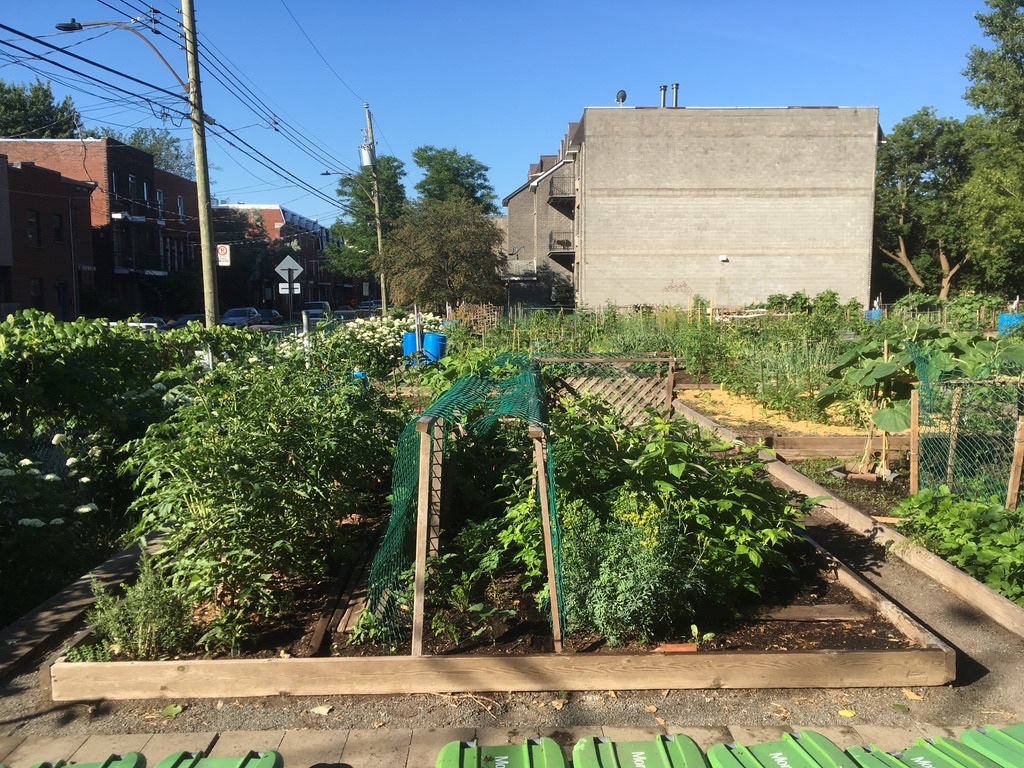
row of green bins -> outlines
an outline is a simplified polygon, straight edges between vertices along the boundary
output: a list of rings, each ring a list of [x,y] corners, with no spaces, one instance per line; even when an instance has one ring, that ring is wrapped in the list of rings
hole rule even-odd
[[[145,756],[138,752],[129,752],[122,755],[112,754],[102,761],[87,763],[75,763],[73,768],[145,768],[146,762]],[[61,768],[68,764],[63,759],[53,762],[42,762],[34,764],[31,768]]]
[[[183,752],[175,753],[160,761],[155,768],[283,768],[283,758],[280,753],[273,750],[268,750],[263,752],[250,751],[242,757],[225,757],[219,758],[207,757],[201,752]]]
[[[985,726],[967,731],[961,736],[961,742],[992,761],[1001,768],[1019,768],[1024,765],[1024,723],[1000,728],[995,728],[991,726]]]
[[[456,741],[445,745],[439,752],[436,764],[437,768],[568,768],[567,763],[560,747],[553,739],[545,737],[538,739],[530,739],[519,745],[505,745],[481,747],[476,741],[466,742]]]
[[[710,768],[853,768],[850,758],[826,737],[811,731],[802,731],[795,734],[785,733],[777,742],[748,746],[737,744],[716,744],[708,749],[706,755]]]
[[[598,737],[590,737],[579,740],[573,749],[572,760],[574,768],[706,768],[708,764],[698,745],[689,737],[679,734],[671,737],[660,736],[653,740],[617,742]]]
[[[999,764],[990,760],[973,749],[953,740],[938,737],[933,739],[917,739],[912,746],[902,751],[891,754],[875,749],[866,750],[858,747],[852,747],[846,751],[856,761],[857,768],[889,768],[893,766],[900,768],[977,768],[1000,768]]]

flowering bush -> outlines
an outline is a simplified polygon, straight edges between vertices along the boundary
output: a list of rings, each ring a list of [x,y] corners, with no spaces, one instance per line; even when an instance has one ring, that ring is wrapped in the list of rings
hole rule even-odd
[[[412,316],[401,318],[389,316],[360,319],[339,325],[327,332],[315,347],[314,354],[322,364],[333,370],[335,365],[348,361],[352,369],[365,372],[374,379],[380,379],[389,375],[402,361],[402,346],[403,334],[415,331],[415,321]],[[423,332],[436,332],[441,330],[441,318],[430,313],[421,315]]]

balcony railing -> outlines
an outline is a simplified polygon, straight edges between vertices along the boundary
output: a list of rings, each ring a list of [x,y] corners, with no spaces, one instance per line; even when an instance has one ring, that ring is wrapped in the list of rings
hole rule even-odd
[[[551,231],[549,234],[549,243],[548,250],[552,253],[565,253],[574,252],[573,237],[572,231]]]
[[[572,173],[559,173],[552,176],[549,181],[549,185],[548,196],[550,201],[566,200],[575,198],[575,182]]]

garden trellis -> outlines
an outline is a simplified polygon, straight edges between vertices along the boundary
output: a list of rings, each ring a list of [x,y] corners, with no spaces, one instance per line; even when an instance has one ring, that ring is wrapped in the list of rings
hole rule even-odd
[[[1021,475],[1021,463],[1024,458],[1024,373],[1015,368],[986,369],[969,378],[959,371],[938,372],[939,366],[922,349],[910,348],[920,382],[912,411],[911,492],[947,486],[953,494],[968,500],[983,501],[995,497],[1005,501],[1007,508],[1016,507]]]

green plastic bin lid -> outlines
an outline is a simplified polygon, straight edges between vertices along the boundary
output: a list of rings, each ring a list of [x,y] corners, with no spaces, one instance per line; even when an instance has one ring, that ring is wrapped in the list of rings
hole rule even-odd
[[[439,752],[436,764],[437,768],[568,768],[568,764],[559,745],[552,738],[544,737],[539,739],[528,739],[523,744],[480,747],[475,741],[469,742],[456,741],[445,745]]]
[[[241,757],[205,757],[203,752],[180,752],[172,754],[162,760],[157,764],[156,768],[283,768],[283,759],[280,753],[272,750],[261,752],[251,751]]]
[[[815,732],[805,731],[796,734],[784,734],[779,741],[750,746],[717,744],[707,750],[707,758],[711,768],[857,768],[857,763],[827,738]]]
[[[960,741],[965,745],[988,758],[1003,768],[1018,768],[1024,765],[1024,724],[1000,728],[988,725],[967,731],[962,735]]]
[[[138,752],[129,752],[122,755],[112,754],[102,761],[86,763],[75,763],[73,768],[145,768],[146,762],[144,755]],[[32,768],[61,768],[68,764],[63,759],[52,763],[48,762],[41,762],[33,765]]]
[[[898,758],[873,745],[869,748],[855,746],[847,749],[846,754],[854,760],[854,765],[858,768],[905,768],[905,764]]]
[[[1000,768],[998,764],[970,748],[959,743],[945,738],[925,739],[915,739],[914,745],[895,755],[900,759],[896,764],[913,768]]]
[[[579,740],[572,750],[572,768],[707,768],[708,764],[698,745],[688,736],[678,734],[671,737],[660,735],[653,740],[617,742],[598,737],[589,737]]]

